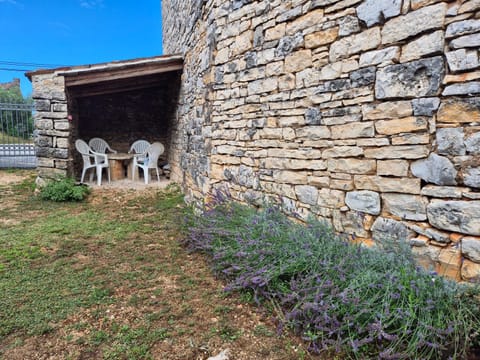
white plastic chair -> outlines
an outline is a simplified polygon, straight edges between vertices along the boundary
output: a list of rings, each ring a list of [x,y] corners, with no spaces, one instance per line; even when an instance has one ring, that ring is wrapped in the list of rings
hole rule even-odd
[[[143,162],[144,161],[146,156],[146,152],[148,148],[151,144],[147,141],[142,139],[134,142],[131,146],[128,152],[129,153],[139,154],[139,156],[135,156],[132,161],[132,179],[134,179],[136,170],[137,161]]]
[[[144,154],[139,154],[134,156],[134,165],[132,168],[132,180],[135,180],[135,173],[136,167],[143,169],[145,184],[148,184],[149,178],[149,169],[156,169],[157,179],[160,183],[160,178],[159,174],[158,163],[159,156],[164,153],[164,146],[159,142],[154,142],[149,146]]]
[[[112,149],[104,139],[100,138],[91,138],[88,144],[95,152],[104,154],[107,153],[107,150],[111,152],[112,153],[117,153],[117,151]]]
[[[108,160],[108,155],[96,152],[84,141],[80,139],[76,139],[75,146],[77,150],[82,156],[83,162],[83,166],[81,178],[80,182],[83,183],[85,175],[87,170],[95,168],[96,170],[97,181],[97,185],[101,185],[102,179],[102,169],[107,168],[108,180],[110,183],[110,172]],[[93,179],[93,172],[90,177],[91,182]]]

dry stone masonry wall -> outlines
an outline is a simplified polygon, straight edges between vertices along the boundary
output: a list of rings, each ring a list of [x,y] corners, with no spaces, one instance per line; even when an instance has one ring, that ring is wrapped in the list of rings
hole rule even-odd
[[[191,198],[201,199],[213,188],[227,184],[235,198],[260,204],[268,199],[280,202],[285,211],[305,219],[310,215],[327,220],[340,232],[367,244],[379,243],[388,238],[409,242],[420,263],[458,280],[480,282],[480,2],[476,0],[460,1],[416,0],[229,0],[188,1],[182,0],[163,0],[164,50],[185,54],[181,101],[177,113],[178,127],[172,135],[178,154],[177,178],[182,177]]]

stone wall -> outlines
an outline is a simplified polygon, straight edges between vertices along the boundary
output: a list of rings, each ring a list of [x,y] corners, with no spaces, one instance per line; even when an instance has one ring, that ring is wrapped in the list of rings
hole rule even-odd
[[[164,48],[166,52],[183,54],[185,59],[181,99],[177,112],[177,126],[172,136],[179,158],[176,178],[183,181],[190,196],[200,200],[213,188],[227,185],[235,198],[259,204],[268,199],[280,202],[286,212],[305,218],[312,214],[333,224],[336,230],[366,244],[377,243],[388,237],[400,241],[408,241],[421,263],[457,280],[480,281],[480,68],[479,60],[480,30],[480,3],[476,0],[449,2],[434,0],[228,0],[189,1],[181,0],[163,0]]]

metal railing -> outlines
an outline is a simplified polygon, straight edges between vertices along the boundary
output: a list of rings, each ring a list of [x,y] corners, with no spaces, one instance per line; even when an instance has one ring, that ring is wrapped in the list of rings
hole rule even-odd
[[[0,103],[0,168],[32,168],[36,167],[36,163],[35,148],[33,142],[34,127],[33,112],[33,104],[22,104]]]

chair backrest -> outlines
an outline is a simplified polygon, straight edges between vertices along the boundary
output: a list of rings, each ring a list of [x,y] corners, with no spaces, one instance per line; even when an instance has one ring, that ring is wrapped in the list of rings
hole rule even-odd
[[[84,163],[85,164],[90,165],[91,163],[91,149],[88,144],[84,141],[78,138],[75,142],[75,146],[77,150],[82,156]]]
[[[163,154],[164,150],[165,149],[163,144],[159,142],[154,142],[149,146],[147,150],[148,158],[148,166],[153,168],[157,167],[158,159],[161,154]]]
[[[108,144],[104,139],[100,138],[91,138],[88,145],[96,152],[101,153],[106,153],[107,149],[111,151],[113,151],[112,150]]]
[[[130,153],[135,152],[133,153],[141,154],[145,153],[148,148],[150,145],[150,143],[148,141],[144,140],[136,140],[131,146],[128,152]]]

